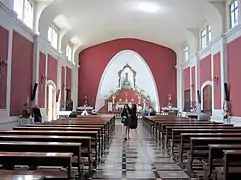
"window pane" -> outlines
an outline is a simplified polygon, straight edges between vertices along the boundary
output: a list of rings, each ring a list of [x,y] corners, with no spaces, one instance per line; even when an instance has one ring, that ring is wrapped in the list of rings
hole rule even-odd
[[[233,3],[235,8],[239,7],[238,6],[238,0],[237,0]]]
[[[188,60],[189,53],[189,49],[187,45],[185,48],[185,60]]]
[[[230,24],[231,28],[238,24],[238,17],[239,19],[238,15],[239,17],[238,13],[239,14],[238,10],[239,12],[238,7],[238,2],[237,0],[233,2],[230,6],[230,21],[231,19]]]
[[[23,0],[14,0],[14,10],[17,14],[17,17],[22,20],[23,16]]]
[[[53,32],[52,43],[53,47],[57,49],[57,45],[58,37],[57,32],[53,27]]]
[[[48,41],[52,42],[52,27],[49,27],[48,32]]]
[[[238,8],[237,10],[236,8],[235,13],[234,19],[235,17],[234,22],[235,26],[238,22]]]
[[[208,41],[210,42],[212,38],[211,36],[212,36],[211,30],[210,32],[209,30],[208,37]]]
[[[24,17],[23,21],[27,24],[25,25],[28,25],[31,29],[33,25],[33,8],[31,3],[27,0],[25,0],[24,11]]]
[[[211,36],[212,36],[211,30],[211,26],[209,24],[208,27],[208,42],[210,42],[212,38]]]
[[[68,60],[71,60],[72,58],[72,49],[70,45],[68,44],[66,47],[66,55],[68,58]]]

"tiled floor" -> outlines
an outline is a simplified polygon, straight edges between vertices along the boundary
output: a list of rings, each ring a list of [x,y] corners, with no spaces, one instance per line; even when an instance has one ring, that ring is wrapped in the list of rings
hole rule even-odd
[[[123,140],[123,134],[122,136],[123,126],[117,119],[115,133],[109,148],[106,151],[101,163],[93,177],[93,179],[97,179],[128,180],[136,180],[141,179],[150,180],[154,179],[167,180],[188,180],[190,179],[186,174],[168,155],[165,150],[160,147],[155,141],[145,127],[144,128],[140,122],[138,128],[139,129],[131,131],[131,139],[125,143]]]

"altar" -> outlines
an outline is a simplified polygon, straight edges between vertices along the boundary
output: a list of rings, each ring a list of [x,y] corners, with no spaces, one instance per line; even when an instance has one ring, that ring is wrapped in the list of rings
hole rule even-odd
[[[135,76],[136,78],[136,73],[127,63],[123,68],[123,69],[118,72],[119,76],[118,84],[118,88],[114,91],[113,90],[107,98],[106,96],[105,103],[105,108],[104,108],[106,112],[119,113],[120,113],[123,108],[125,104],[131,105],[132,104],[136,104],[138,109],[138,111],[140,111],[145,108],[150,106],[150,97],[145,94],[145,93],[138,90],[137,91],[136,81]],[[128,73],[123,73],[123,71],[127,68],[129,68],[133,74],[133,78],[131,81],[129,78]]]

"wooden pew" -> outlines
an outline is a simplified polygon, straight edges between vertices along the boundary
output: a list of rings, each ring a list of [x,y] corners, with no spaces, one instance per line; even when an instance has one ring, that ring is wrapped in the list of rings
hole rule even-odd
[[[44,180],[44,177],[43,176],[35,175],[1,175],[1,180]]]
[[[94,119],[79,119],[75,118],[77,119],[70,119],[58,120],[45,122],[45,124],[50,124],[67,125],[104,125],[105,133],[107,133],[107,137],[109,138],[106,138],[107,142],[109,142],[110,133],[112,133],[114,129],[114,121],[112,124],[110,120],[103,119],[105,120],[99,119],[97,118],[93,120]]]
[[[241,150],[223,150],[224,156],[223,167],[217,167],[215,168],[217,172],[217,179],[220,180],[240,180],[241,178]]]
[[[190,150],[188,154],[188,159],[187,166],[188,174],[191,176],[193,176],[193,160],[195,159],[200,160],[207,159],[208,157],[208,145],[211,144],[241,144],[241,138],[239,137],[191,137],[190,140],[191,138]]]
[[[81,157],[82,155],[81,161],[83,164],[87,164],[89,167],[89,173],[93,172],[92,171],[92,167],[93,165],[95,169],[96,168],[97,162],[92,160],[91,143],[91,137],[89,136],[57,136],[39,135],[0,135],[0,141],[27,141],[32,142],[30,141],[39,142],[66,142],[81,143]],[[88,161],[87,161],[83,158],[87,157],[88,159]]]
[[[103,153],[108,139],[110,138],[108,133],[107,133],[108,131],[106,130],[104,125],[99,125],[85,124],[71,125],[55,124],[27,124],[26,127],[56,127],[54,128],[59,127],[65,127],[69,129],[72,128],[78,128],[82,127],[83,129],[83,127],[88,128],[101,128],[102,140],[103,147],[102,149]],[[57,130],[56,128],[55,130]]]
[[[169,139],[177,138],[177,134],[173,134],[173,129],[234,129],[233,125],[227,124],[219,125],[213,124],[209,124],[211,125],[201,126],[203,125],[199,125],[183,126],[166,126],[166,130],[164,142],[162,143],[164,143],[168,146]],[[180,139],[180,134],[178,134],[179,136]]]
[[[208,162],[204,162],[204,170],[206,170],[208,171],[203,174],[207,175],[204,177],[207,178],[211,177],[213,171],[215,167],[221,167],[223,164],[223,159],[224,155],[223,150],[241,150],[241,144],[209,144],[209,153]]]
[[[13,130],[36,131],[34,130],[46,131],[44,130],[51,131],[83,131],[98,131],[97,141],[98,143],[99,149],[98,147],[99,153],[99,155],[103,153],[104,151],[105,145],[105,137],[104,132],[100,131],[103,130],[99,127],[39,127],[36,126],[32,127],[17,127],[13,128]]]
[[[51,152],[64,153],[66,152],[73,153],[74,156],[77,156],[77,162],[78,172],[81,177],[83,175],[82,171],[81,156],[81,143],[69,143],[49,142],[29,142],[9,141],[0,141],[0,147],[1,151],[5,151],[5,152],[9,151],[14,152]]]
[[[189,119],[184,117],[172,116],[168,118],[166,117],[162,117],[157,116],[153,117],[147,117],[152,119],[150,120],[146,118],[145,117],[144,121],[147,125],[149,123],[148,127],[153,134],[156,133],[156,138],[159,130],[159,132],[162,132],[161,127],[162,124],[165,123],[171,123],[175,124],[180,123],[178,124],[185,123],[192,123],[209,124],[223,124],[221,123],[206,121],[201,121]],[[146,122],[147,120],[147,124]]]
[[[162,123],[157,122],[159,127],[158,128],[157,133],[159,133],[159,140],[163,140],[161,141],[164,142],[164,137],[166,134],[166,127],[171,126],[203,126],[218,125],[218,124],[202,121],[195,121],[191,120],[193,121],[178,122],[174,121],[168,122],[163,122],[165,123],[161,122]]]
[[[183,166],[183,154],[189,150],[190,149],[191,137],[241,137],[241,129],[239,133],[226,132],[224,133],[221,132],[217,133],[185,133],[181,133],[181,141],[182,142],[173,140],[173,146],[178,148],[178,160],[180,165]]]
[[[184,133],[241,133],[241,127],[235,127],[231,128],[222,128],[218,129],[214,128],[208,128],[198,129],[200,128],[193,129],[189,128],[191,129],[185,128],[187,129],[172,129],[172,141],[177,142],[175,143],[180,142],[181,142],[181,134]],[[172,144],[173,146],[173,143]]]
[[[95,157],[98,162],[100,157],[99,151],[100,153],[99,147],[97,146],[99,142],[97,140],[98,131],[51,131],[45,130],[41,131],[39,130],[33,131],[15,130],[11,130],[9,131],[0,131],[0,135],[42,135],[59,136],[88,136],[92,137],[93,140],[94,138],[94,143]]]
[[[0,164],[9,166],[19,165],[38,166],[63,166],[68,168],[67,175],[67,179],[71,179],[72,177],[71,173],[72,163],[72,159],[73,153],[52,153],[46,152],[48,153],[34,152],[0,152]]]

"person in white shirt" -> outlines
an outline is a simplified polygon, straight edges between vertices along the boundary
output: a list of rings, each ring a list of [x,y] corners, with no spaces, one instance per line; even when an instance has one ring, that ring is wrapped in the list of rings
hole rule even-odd
[[[201,114],[199,114],[198,119],[198,120],[203,121],[208,121],[209,120],[209,116],[205,113],[204,114],[204,110],[201,110]]]
[[[89,115],[86,109],[81,113],[81,116]]]

